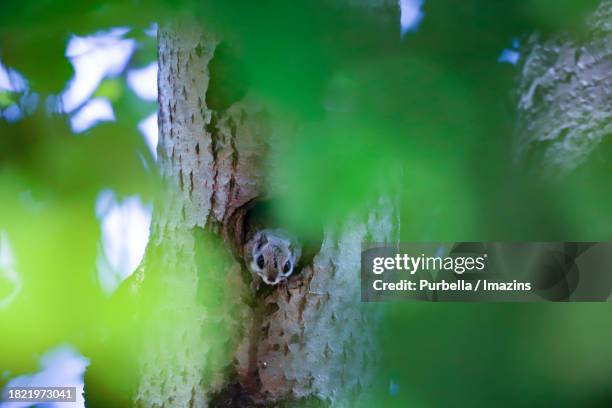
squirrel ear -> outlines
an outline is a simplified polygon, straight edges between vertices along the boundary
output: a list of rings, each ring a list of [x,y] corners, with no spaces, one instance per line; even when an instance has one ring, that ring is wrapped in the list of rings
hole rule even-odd
[[[257,247],[258,251],[262,246],[268,242],[267,235],[261,232],[260,231],[257,241]]]

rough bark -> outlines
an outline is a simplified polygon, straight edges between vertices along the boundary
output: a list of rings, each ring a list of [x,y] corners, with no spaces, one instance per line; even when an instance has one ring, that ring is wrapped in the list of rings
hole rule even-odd
[[[395,238],[399,227],[394,205],[384,198],[374,205],[366,220],[348,215],[343,226],[326,231],[321,249],[313,263],[297,273],[288,283],[274,288],[265,296],[256,297],[250,290],[240,263],[232,257],[228,244],[220,236],[224,223],[233,210],[254,198],[264,196],[272,189],[277,195],[282,188],[268,185],[271,172],[267,159],[275,150],[275,131],[269,127],[268,112],[249,99],[236,102],[223,112],[215,112],[207,106],[206,96],[209,79],[208,65],[220,40],[194,26],[183,24],[161,26],[159,32],[159,164],[167,192],[157,201],[144,270],[142,297],[155,296],[145,316],[145,340],[141,351],[140,382],[135,398],[136,405],[144,407],[182,407],[270,405],[312,398],[326,405],[347,406],[371,380],[376,353],[371,330],[375,316],[360,303],[359,282],[360,250],[362,241],[388,242]]]
[[[224,380],[224,369],[231,363],[232,345],[236,343],[248,311],[241,301],[241,294],[245,289],[240,277],[238,264],[222,251],[224,247],[209,241],[208,247],[201,248],[204,228],[214,230],[222,216],[218,211],[218,203],[228,198],[219,196],[230,178],[223,166],[227,158],[225,140],[216,131],[214,138],[211,129],[212,113],[206,106],[205,97],[209,79],[207,66],[213,56],[217,41],[213,36],[205,35],[196,27],[182,25],[180,35],[172,25],[159,30],[158,74],[160,135],[158,147],[159,165],[167,191],[157,202],[146,259],[144,289],[148,296],[155,296],[146,315],[145,339],[141,355],[140,385],[136,395],[136,405],[148,407],[170,407],[205,406],[210,390],[220,387]],[[215,302],[200,299],[201,293],[217,292]],[[206,261],[220,258],[216,268],[206,268]]]
[[[587,32],[579,39],[566,34],[542,42],[536,34],[529,39],[523,58],[518,89],[519,93],[515,156],[518,163],[530,163],[544,178],[557,178],[566,175],[581,165],[605,138],[612,134],[612,21],[612,0],[603,0],[587,22]]]
[[[361,302],[359,279],[361,243],[368,240],[372,242],[391,242],[397,238],[397,219],[392,203],[382,198],[376,209],[371,211],[367,220],[349,218],[344,227],[336,231],[327,231],[319,254],[315,257],[313,266],[305,269],[299,281],[275,291],[265,299],[266,308],[274,310],[262,320],[261,329],[265,332],[258,343],[257,358],[260,364],[259,374],[262,392],[271,400],[276,401],[292,397],[302,398],[313,396],[331,402],[333,406],[352,406],[352,399],[372,383],[377,353],[373,336],[376,318],[372,310],[366,310]]]

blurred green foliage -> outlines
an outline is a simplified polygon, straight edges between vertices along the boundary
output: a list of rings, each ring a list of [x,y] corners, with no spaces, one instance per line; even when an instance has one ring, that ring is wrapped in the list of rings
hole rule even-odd
[[[580,32],[582,17],[594,1],[551,1],[425,0],[425,18],[416,32],[399,38],[399,11],[391,6],[379,8],[353,7],[342,1],[95,1],[42,1],[3,2],[0,8],[0,62],[22,73],[41,98],[61,92],[73,73],[64,51],[71,34],[83,35],[117,26],[133,27],[129,35],[141,42],[129,66],[142,67],[155,58],[155,46],[143,39],[142,28],[175,16],[194,19],[232,44],[233,72],[238,72],[248,91],[299,123],[295,131],[286,134],[288,151],[276,161],[278,182],[289,187],[281,212],[287,223],[305,232],[355,211],[365,211],[386,186],[390,195],[400,195],[402,240],[608,240],[612,223],[609,154],[585,166],[558,185],[536,180],[512,165],[513,87],[518,68],[496,62],[499,53],[516,37],[523,40],[531,33]],[[47,115],[41,102],[36,113],[12,124],[0,119],[0,229],[9,233],[25,288],[15,302],[0,312],[0,368],[15,374],[34,369],[32,354],[67,340],[86,350],[97,343],[86,336],[102,321],[110,321],[120,336],[108,349],[97,351],[114,371],[126,352],[112,348],[133,336],[132,321],[118,312],[106,315],[105,300],[96,281],[96,246],[101,232],[93,210],[96,193],[110,187],[122,195],[139,193],[149,200],[155,192],[154,162],[136,128],[137,122],[156,108],[129,93],[122,78],[104,80],[94,95],[111,99],[118,121],[97,126],[83,135],[73,136],[65,117]],[[385,368],[375,406],[610,406],[611,337],[607,305],[454,305],[408,304],[389,306],[381,331]],[[0,109],[14,103],[19,95],[1,92]],[[391,380],[399,386],[399,393],[392,397],[386,388]]]
[[[150,202],[157,184],[153,158],[137,128],[138,122],[156,110],[156,104],[144,102],[128,91],[123,77],[108,79],[101,83],[93,96],[107,97],[113,104],[116,121],[99,125],[80,135],[73,134],[66,116],[48,114],[44,99],[65,89],[73,71],[64,51],[72,34],[87,35],[120,24],[138,26],[137,13],[126,19],[123,6],[117,11],[108,3],[93,4],[64,2],[11,2],[0,5],[0,63],[25,75],[30,91],[40,95],[36,111],[12,123],[0,118],[0,231],[6,233],[16,260],[16,270],[21,281],[21,290],[13,302],[0,311],[0,371],[14,376],[36,370],[36,356],[58,343],[72,343],[86,355],[95,354],[101,325],[109,323],[107,298],[102,294],[96,268],[96,257],[99,250],[100,225],[95,212],[95,198],[102,189],[111,188],[120,195],[138,194]],[[114,315],[110,320],[121,338],[132,338],[136,332],[128,313]],[[139,67],[154,60],[155,54],[140,35],[141,46],[134,53],[128,67]],[[117,341],[108,347],[115,350],[104,357],[106,361],[131,365],[123,346],[119,350]],[[17,92],[1,92],[0,106],[4,108],[19,102],[21,94]],[[14,283],[4,280],[5,292],[13,290]],[[0,379],[0,386],[9,379],[5,376]],[[147,28],[152,20],[146,17]]]
[[[429,407],[452,406],[488,407],[543,406],[570,407],[608,407],[612,399],[612,387],[610,383],[612,348],[609,341],[612,337],[612,330],[607,322],[612,309],[606,304],[395,304],[385,305],[387,318],[381,330],[384,369],[380,374],[376,406],[397,407]],[[391,380],[397,386],[394,393],[389,392]]]
[[[0,108],[5,108],[11,105],[16,102],[15,94],[13,92],[7,91],[0,91]]]

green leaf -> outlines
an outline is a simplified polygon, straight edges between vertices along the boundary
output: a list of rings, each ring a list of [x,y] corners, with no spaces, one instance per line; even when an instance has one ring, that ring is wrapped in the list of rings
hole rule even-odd
[[[0,91],[0,108],[5,108],[17,102],[18,98],[17,94],[13,92],[7,91]]]
[[[115,102],[122,96],[124,89],[124,84],[122,80],[116,79],[106,79],[100,84],[94,94],[94,97],[103,97],[108,98],[111,102]]]

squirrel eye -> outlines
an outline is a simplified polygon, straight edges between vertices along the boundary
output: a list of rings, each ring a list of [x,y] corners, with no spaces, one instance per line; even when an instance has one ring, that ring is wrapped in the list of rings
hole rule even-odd
[[[290,270],[291,269],[291,265],[290,261],[287,261],[284,266],[283,269],[283,273],[287,274]]]
[[[256,260],[257,266],[261,269],[263,269],[264,265],[264,259],[263,255],[259,255]]]

